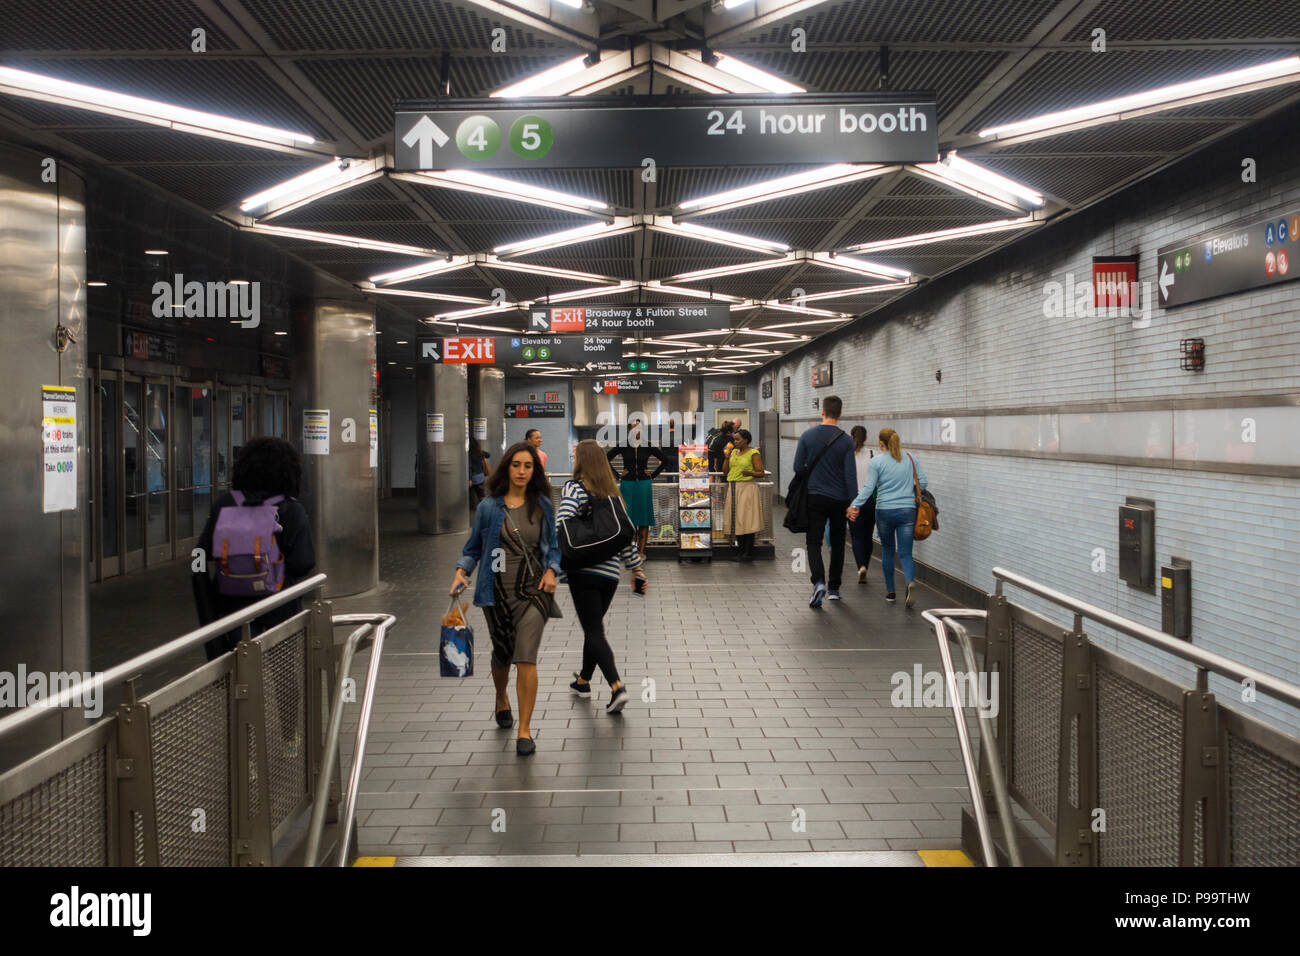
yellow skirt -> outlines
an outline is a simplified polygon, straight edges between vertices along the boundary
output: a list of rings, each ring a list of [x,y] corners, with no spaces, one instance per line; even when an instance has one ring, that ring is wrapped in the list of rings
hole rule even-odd
[[[735,535],[755,533],[763,530],[763,519],[759,489],[755,481],[729,482],[724,525],[725,533]]]

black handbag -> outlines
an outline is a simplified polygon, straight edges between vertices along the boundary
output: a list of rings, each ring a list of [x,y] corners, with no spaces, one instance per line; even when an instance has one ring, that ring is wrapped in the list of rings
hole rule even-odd
[[[803,533],[808,530],[809,524],[807,505],[807,481],[824,455],[835,441],[845,434],[841,429],[828,440],[812,461],[805,472],[795,474],[792,478],[787,490],[786,499],[787,512],[782,525],[791,533]]]
[[[588,491],[587,507],[580,513],[557,522],[557,534],[561,555],[561,569],[567,572],[595,566],[617,555],[633,541],[635,530],[621,495],[594,499]]]

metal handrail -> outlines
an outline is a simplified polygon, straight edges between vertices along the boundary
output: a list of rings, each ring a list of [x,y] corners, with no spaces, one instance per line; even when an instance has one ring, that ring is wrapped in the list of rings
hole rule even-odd
[[[1300,686],[1275,677],[1267,673],[1206,650],[1145,625],[1139,624],[1050,588],[1000,567],[994,567],[993,574],[998,581],[995,593],[1001,597],[1003,582],[1013,585],[1061,606],[1079,616],[1093,620],[1111,629],[1135,638],[1193,664],[1202,670],[1215,672],[1239,680],[1251,680],[1256,689],[1300,707]]]
[[[346,640],[336,679],[322,768],[316,791],[304,858],[304,866],[316,866],[324,824],[324,815],[341,733],[344,682],[348,679],[353,656],[362,638],[370,631],[374,631],[373,648],[360,705],[360,712],[352,765],[347,788],[343,795],[339,823],[339,842],[336,866],[345,867],[346,863],[360,780],[376,683],[386,632],[397,621],[394,615],[381,613],[332,615],[331,624],[336,625],[359,624]]]
[[[40,702],[39,706],[26,706],[0,720],[0,740],[48,714],[51,709],[66,706],[74,700],[80,700],[84,689],[98,681],[101,687],[132,678],[222,634],[251,621],[273,609],[316,590],[326,582],[327,574],[320,573],[264,599],[115,666],[88,680],[79,680],[52,699]]]
[[[963,608],[925,610],[921,616],[933,625],[945,673],[945,681],[956,725],[962,757],[986,865],[993,868],[998,865],[982,791],[966,724],[964,708],[957,684],[948,642],[947,628],[950,623],[957,635],[969,673],[975,674],[977,669],[969,635],[964,626],[956,622],[956,618],[987,619],[987,611]],[[1011,818],[1010,803],[995,743],[995,729],[991,720],[977,710],[981,731],[981,744],[988,763],[998,809],[1002,821],[1012,867],[1023,866]]]

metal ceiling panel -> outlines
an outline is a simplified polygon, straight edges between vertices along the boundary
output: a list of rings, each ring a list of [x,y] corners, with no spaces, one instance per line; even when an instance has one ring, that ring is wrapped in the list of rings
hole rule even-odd
[[[191,31],[201,27],[205,32],[208,51],[233,49],[234,45],[191,0],[97,0],[93,4],[80,0],[43,0],[39,3],[6,4],[3,13],[3,47],[8,50],[59,49],[74,50],[108,50],[119,49],[189,51],[191,43]]]
[[[300,59],[296,64],[348,122],[369,138],[392,137],[396,101],[406,99],[434,99],[443,91],[439,81],[439,57],[435,52],[417,58],[390,54],[352,58]],[[456,57],[454,49],[450,69],[453,97],[485,97],[496,90],[572,57],[522,56],[504,56]]]
[[[745,36],[736,43],[737,48],[753,45],[781,45],[789,49],[791,28],[799,25],[807,30],[809,51],[821,44],[939,43],[984,43],[995,45],[1018,41],[1027,35],[1054,5],[1043,0],[843,0],[824,4]]]
[[[1173,123],[1144,120],[1140,118],[1051,137],[1002,147],[990,143],[989,153],[961,152],[964,157],[978,163],[983,161],[983,155],[1061,154],[1095,155],[1113,153],[1149,152],[1164,156],[1173,151],[1189,150],[1219,134],[1227,128],[1223,122],[1201,122]],[[1202,104],[1200,108],[1215,104]]]
[[[1013,156],[991,155],[981,158],[981,163],[996,172],[1020,181],[1032,181],[1037,188],[1075,204],[1112,189],[1153,165],[1157,165],[1163,161],[1152,157],[1110,157],[1103,155],[1073,159],[1056,158],[1049,160],[1024,159]]]
[[[1277,50],[1204,49],[1138,50],[1113,49],[1105,53],[1083,51],[1053,51],[1038,61],[1009,89],[977,114],[962,132],[972,133],[990,127],[1244,68],[1280,58]],[[1215,115],[1233,115],[1238,108],[1232,97],[1215,101]]]
[[[666,209],[686,200],[700,198],[758,183],[773,180],[812,168],[800,165],[780,166],[726,167],[664,167],[658,170],[656,201],[659,207]]]
[[[299,170],[281,165],[257,166],[233,166],[217,162],[187,165],[172,164],[132,166],[130,171],[152,183],[159,188],[205,209],[216,211],[285,180]]]
[[[489,49],[494,28],[504,28],[509,50],[562,48],[559,43],[543,34],[533,33],[514,20],[490,15],[480,7],[437,0],[385,0],[381,4],[370,0],[242,0],[243,4],[280,48],[287,50],[394,50]]]
[[[1210,37],[1225,38],[1294,37],[1300,34],[1300,5],[1293,2],[1260,2],[1229,4],[1211,0],[1188,0],[1174,4],[1164,3],[1135,4],[1129,0],[1103,0],[1097,10],[1066,36],[1070,40],[1087,42],[1091,40],[1091,30],[1100,25],[1106,29],[1108,42],[1145,40],[1158,41],[1183,40],[1193,41]]]
[[[133,123],[129,126],[100,129],[69,130],[61,133],[64,138],[89,150],[109,164],[166,165],[170,164],[185,165],[201,163],[234,167],[279,168],[282,179],[287,179],[321,165],[322,160],[314,160],[186,133],[146,124]]]
[[[895,90],[933,91],[936,95],[939,117],[943,117],[983,82],[989,70],[1003,59],[1005,54],[997,52],[976,52],[891,50],[889,88]],[[784,51],[736,51],[744,61],[804,87],[810,91],[879,91],[879,55],[877,49],[821,51],[815,56],[790,52],[788,42]]]

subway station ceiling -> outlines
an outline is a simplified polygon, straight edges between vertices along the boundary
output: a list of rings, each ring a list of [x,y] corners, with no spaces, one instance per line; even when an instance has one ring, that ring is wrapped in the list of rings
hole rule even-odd
[[[521,313],[494,307],[543,302],[664,302],[712,296],[732,304],[732,330],[658,335],[624,347],[645,355],[693,355],[715,374],[749,371],[1033,230],[1152,174],[1175,160],[1300,99],[1300,2],[1275,0],[1229,4],[1207,0],[683,0],[46,0],[9,8],[0,32],[0,129],[84,163],[117,169],[253,233],[383,303],[379,360],[386,374],[411,375],[418,333],[523,328]],[[914,165],[662,167],[648,184],[639,168],[534,170],[426,178],[393,172],[393,108],[398,101],[488,97],[521,82],[532,96],[789,95],[790,84],[809,93],[933,92],[938,102],[939,163]],[[285,142],[235,141],[147,121],[45,84],[51,78],[297,133]],[[314,170],[316,182],[250,207],[246,200]]]

